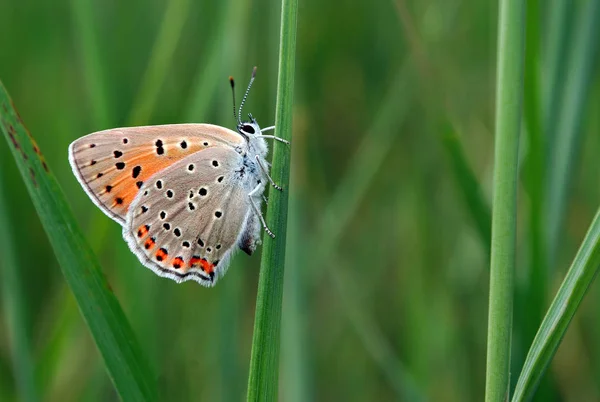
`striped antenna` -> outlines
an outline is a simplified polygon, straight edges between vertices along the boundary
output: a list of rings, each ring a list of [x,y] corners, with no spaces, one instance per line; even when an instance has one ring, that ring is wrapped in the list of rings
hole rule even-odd
[[[234,87],[235,87],[234,79],[231,75],[229,78],[229,79],[232,91],[233,103],[233,114],[234,120],[236,120],[238,124],[242,123],[240,121],[239,114],[237,117],[236,115],[235,95],[235,91]]]
[[[253,69],[252,73],[251,78],[246,91],[241,102],[238,114],[238,123],[240,118],[242,114],[242,109],[246,100],[252,85],[255,79],[257,67],[255,66]]]

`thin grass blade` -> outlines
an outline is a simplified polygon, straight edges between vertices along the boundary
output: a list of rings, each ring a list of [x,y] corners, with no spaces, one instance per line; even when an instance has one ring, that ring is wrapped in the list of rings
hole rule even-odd
[[[310,244],[307,248],[313,250],[313,257],[315,261],[324,261],[331,250],[336,248],[345,229],[360,206],[360,202],[366,197],[368,189],[389,153],[393,149],[392,145],[398,136],[397,127],[403,123],[408,113],[411,87],[409,84],[411,77],[406,63],[398,72],[394,80],[390,85],[389,91],[382,103],[372,125],[356,149],[356,153],[348,165],[348,169],[337,186],[335,191],[319,219],[320,224]],[[317,275],[323,274],[326,270],[317,270],[312,274]]]
[[[568,61],[564,83],[555,135],[548,161],[548,181],[547,196],[548,202],[546,214],[548,233],[548,243],[547,250],[549,254],[548,260],[553,262],[562,229],[569,193],[570,185],[580,152],[581,136],[581,127],[591,84],[596,72],[600,27],[600,0],[590,0],[581,5],[577,18],[572,42],[573,46]]]
[[[569,41],[570,25],[574,8],[572,2],[568,0],[548,0],[544,8],[548,10],[546,20],[546,29],[544,33],[543,53],[544,81],[542,88],[542,117],[548,150],[552,153],[553,146],[556,133],[556,126],[563,89],[563,79],[568,61],[567,48]]]
[[[241,3],[234,0],[221,1],[219,23],[214,39],[210,41],[202,55],[202,62],[192,81],[191,94],[183,113],[184,122],[203,122],[209,115],[210,107],[215,101],[215,96],[218,88],[222,88],[228,84],[227,77],[223,73],[223,68],[226,64],[225,61],[231,61],[233,57],[241,58],[240,51],[234,41],[244,35],[237,34],[244,31],[246,26],[246,19],[250,17],[249,2],[245,1]],[[232,112],[228,111],[230,117]]]
[[[96,21],[94,17],[95,12],[93,8],[96,2],[90,1],[71,0],[70,3],[72,15],[72,22],[77,33],[80,44],[79,48],[81,53],[85,80],[87,89],[91,102],[90,102],[94,126],[100,129],[108,128],[113,119],[111,112],[111,108],[107,92],[108,87],[106,78],[106,73],[100,56],[98,35],[96,33]]]
[[[452,171],[464,197],[467,207],[467,211],[471,216],[475,224],[477,231],[488,254],[490,253],[491,235],[491,211],[483,196],[481,188],[477,179],[469,164],[457,134],[453,131],[448,131],[446,135],[442,138],[443,144],[450,158],[450,162]]]
[[[532,398],[539,382],[546,371],[560,344],[577,309],[600,268],[600,209],[596,215],[565,278],[542,323],[527,356],[523,369],[519,377],[512,402],[528,401]]]
[[[130,116],[128,120],[128,125],[134,126],[148,123],[158,98],[159,92],[164,81],[183,28],[185,22],[189,12],[190,0],[168,0],[167,7],[156,41],[154,45],[147,69],[141,81],[141,86],[136,99]]]
[[[442,101],[438,94],[438,88],[442,83],[439,78],[444,76],[431,61],[431,56],[427,51],[427,47],[417,28],[413,17],[405,0],[395,0],[396,11],[402,26],[404,35],[407,39],[412,56],[411,60],[420,78],[419,83],[422,88],[419,99],[425,108],[431,110],[431,116],[439,116],[437,123],[440,127],[448,127],[453,125],[449,122],[454,121],[454,108],[451,103]],[[449,156],[452,170],[468,207],[466,211],[470,214],[476,226],[477,232],[489,256],[491,239],[491,210],[484,198],[476,177],[471,168],[461,145],[458,135],[451,129],[443,128],[444,135],[439,136],[444,147]]]
[[[406,63],[400,70],[390,86],[388,94],[382,102],[379,112],[356,152],[348,168],[321,216],[318,230],[308,240],[311,243],[302,248],[313,250],[312,257],[315,261],[325,262],[330,258],[329,253],[337,248],[343,232],[366,196],[370,184],[393,148],[393,143],[398,137],[398,130],[408,114],[410,77]],[[301,382],[311,387],[312,381],[306,367],[308,356],[301,350],[306,341],[297,321],[303,322],[302,310],[305,305],[307,278],[302,277],[301,262],[298,254],[293,251],[298,247],[291,247],[287,266],[286,287],[291,293],[286,292],[287,308],[289,315],[284,318],[284,328],[295,343],[286,338],[288,355],[284,369],[289,379],[286,390],[286,399],[307,400],[301,395],[310,395],[311,390],[293,391],[293,386]],[[338,270],[318,270],[310,272],[311,280],[318,282],[321,274],[327,274],[336,284],[336,294],[342,301],[342,305],[369,353],[380,367],[392,387],[400,397],[407,395],[417,395],[414,387],[403,388],[411,381],[401,362],[394,354],[387,353],[385,360],[380,358],[382,350],[391,351],[387,340],[373,322],[361,320],[369,314],[361,307],[354,304],[350,307],[361,310],[355,313],[345,310],[351,306],[343,302],[353,291],[345,287],[346,282],[338,277]],[[300,220],[295,209],[302,203],[291,196],[290,203],[289,240],[302,238]],[[366,325],[375,325],[372,329],[362,329]],[[298,373],[297,377],[291,378],[291,373]]]
[[[330,253],[337,248],[345,229],[368,193],[368,189],[386,158],[393,148],[393,142],[399,137],[398,130],[408,115],[410,99],[406,94],[410,92],[410,75],[406,66],[400,69],[390,88],[371,127],[358,147],[353,159],[322,214],[319,227],[306,249],[313,250],[312,259],[326,263],[331,258]],[[359,303],[351,302],[355,290],[350,287],[342,272],[332,265],[331,269],[311,271],[311,280],[318,282],[321,274],[327,275],[334,285],[335,294],[340,301],[343,310],[366,349],[400,399],[413,400],[423,400],[419,389],[399,358],[393,352],[388,340],[379,328],[378,324],[369,318],[369,314]]]
[[[108,372],[122,400],[141,401],[155,400],[156,392],[155,379],[123,311],[101,272],[97,259],[84,239],[77,225],[70,209],[56,180],[50,171],[37,145],[23,124],[5,88],[0,83],[0,127],[6,138],[41,221],[47,233],[64,276],[76,299],[80,310],[103,358]]]

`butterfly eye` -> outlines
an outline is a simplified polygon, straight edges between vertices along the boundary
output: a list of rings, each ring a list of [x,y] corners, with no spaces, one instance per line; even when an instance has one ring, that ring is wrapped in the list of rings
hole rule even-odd
[[[246,133],[251,134],[255,134],[255,130],[254,129],[251,125],[246,124],[242,126],[242,130]]]

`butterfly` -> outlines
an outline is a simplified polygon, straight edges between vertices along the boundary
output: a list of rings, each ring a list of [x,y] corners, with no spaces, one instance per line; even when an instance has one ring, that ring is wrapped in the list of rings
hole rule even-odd
[[[278,190],[282,190],[269,175],[267,138],[290,144],[285,140],[265,133],[275,127],[261,128],[250,113],[248,121],[241,121],[242,109],[256,75],[255,67],[236,116],[234,95],[234,117],[237,122],[237,132],[223,127],[209,124],[176,124],[109,129],[93,133],[75,140],[69,147],[69,160],[75,176],[93,202],[108,216],[120,224],[125,241],[141,263],[160,276],[179,282],[193,280],[205,286],[213,286],[225,274],[232,254],[238,248],[251,255],[260,243],[261,226],[270,237],[275,237],[267,225],[261,211],[267,182]],[[231,91],[235,94],[233,77],[230,77]]]

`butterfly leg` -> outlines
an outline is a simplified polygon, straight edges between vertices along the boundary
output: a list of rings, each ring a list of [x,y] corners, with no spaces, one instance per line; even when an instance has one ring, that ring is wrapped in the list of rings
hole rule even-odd
[[[273,135],[258,135],[255,137],[273,139],[279,141],[288,145],[290,144],[290,142],[286,140],[279,137],[277,137]],[[275,126],[270,126],[263,129],[261,129],[261,133],[275,129]]]
[[[270,237],[275,238],[275,236],[272,232],[268,227],[260,210],[256,204],[253,198],[260,189],[261,188],[261,184],[259,183],[248,195],[252,208],[259,218],[264,229]]]
[[[262,138],[273,139],[281,142],[287,145],[291,144],[290,143],[290,142],[282,138],[271,135],[258,135],[254,137]]]
[[[273,180],[268,173],[268,171],[261,160],[259,155],[256,155],[256,160],[261,169],[268,179],[272,186],[276,189],[280,191],[282,191],[282,188],[273,181]]]

